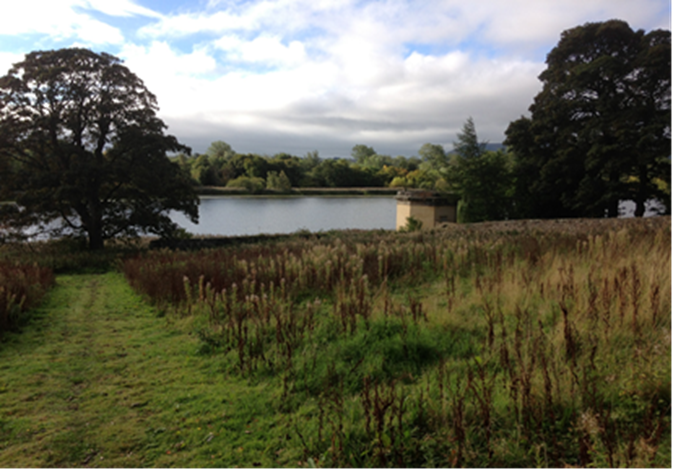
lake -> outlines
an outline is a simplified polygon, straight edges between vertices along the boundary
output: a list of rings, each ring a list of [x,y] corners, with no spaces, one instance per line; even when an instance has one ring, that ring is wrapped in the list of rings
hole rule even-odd
[[[268,234],[285,234],[303,230],[317,232],[337,229],[381,229],[394,230],[396,225],[396,200],[394,196],[316,196],[282,197],[246,196],[202,196],[199,209],[200,221],[198,225],[190,222],[182,213],[174,212],[170,214],[171,219],[189,232],[196,235],[233,236]],[[631,201],[621,201],[620,206],[620,217],[633,217],[636,205]],[[656,209],[664,206],[651,200],[646,206],[645,217],[656,215]],[[25,229],[24,234],[36,233],[36,226]],[[33,239],[38,240],[48,238],[44,235],[35,235]],[[60,223],[53,221],[48,227],[56,228]]]
[[[396,199],[392,196],[327,196],[275,197],[253,196],[202,196],[199,209],[200,217],[199,225],[193,224],[182,214],[178,212],[171,213],[172,220],[192,234],[199,235],[231,236],[292,233],[301,230],[316,232],[337,229],[396,229]],[[622,217],[632,217],[635,209],[635,204],[630,201],[621,201],[620,210]],[[654,215],[656,205],[653,200],[647,206],[646,216]]]
[[[213,197],[203,196],[199,209],[199,224],[193,224],[182,214],[178,212],[171,213],[171,219],[192,234],[201,235],[235,236],[246,235],[292,233],[301,230],[316,232],[337,229],[395,229],[396,221],[396,199],[392,196],[368,196],[364,197],[340,196],[335,197],[325,196],[279,197],[243,196]]]

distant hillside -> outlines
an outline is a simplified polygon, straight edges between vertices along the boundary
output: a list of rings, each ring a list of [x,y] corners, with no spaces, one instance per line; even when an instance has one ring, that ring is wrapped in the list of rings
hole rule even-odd
[[[503,149],[503,150],[507,147],[501,143],[487,143],[485,147],[487,151],[495,151]],[[448,154],[452,154],[456,153],[452,150],[448,150]]]
[[[496,151],[501,149],[505,149],[506,147],[501,143],[489,143],[487,144],[486,145],[486,150],[492,151]]]

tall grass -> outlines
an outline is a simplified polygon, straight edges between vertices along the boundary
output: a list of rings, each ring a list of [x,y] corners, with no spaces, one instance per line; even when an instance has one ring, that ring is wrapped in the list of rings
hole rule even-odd
[[[36,265],[26,265],[11,263],[0,263],[0,334],[16,327],[20,322],[22,313],[38,304],[48,289],[53,285],[54,277],[52,270],[48,268],[40,267]]]
[[[48,268],[57,274],[104,273],[117,267],[120,259],[135,255],[139,252],[145,250],[149,243],[149,239],[130,239],[110,240],[106,242],[105,250],[90,251],[84,240],[68,238],[21,243],[10,243],[0,244],[0,263],[19,263],[25,265],[35,265]]]
[[[268,382],[277,389],[277,411],[291,420],[293,440],[303,449],[306,463],[323,466],[670,466],[671,362],[670,218],[593,225],[590,229],[569,230],[567,226],[517,231],[488,225],[407,234],[355,233],[341,237],[188,253],[157,252],[125,261],[123,268],[130,284],[174,315],[193,315],[205,352],[224,355],[226,372]]]

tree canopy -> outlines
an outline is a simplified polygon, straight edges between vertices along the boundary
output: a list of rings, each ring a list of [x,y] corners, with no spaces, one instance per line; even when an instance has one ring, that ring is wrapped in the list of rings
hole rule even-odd
[[[157,107],[156,98],[120,60],[106,53],[98,54],[86,49],[71,48],[62,50],[32,52],[0,78],[0,189],[4,200],[14,200],[16,204],[3,206],[3,224],[18,228],[39,224],[54,226],[55,231],[86,235],[90,249],[102,249],[104,240],[120,235],[136,235],[147,232],[169,237],[178,229],[167,214],[172,210],[182,211],[194,222],[198,217],[198,199],[187,177],[177,164],[167,159],[167,152],[190,151],[172,136],[164,134],[166,126],[156,115]]]
[[[501,150],[495,151],[486,151],[486,143],[478,140],[475,124],[472,118],[468,118],[461,131],[457,136],[458,140],[454,145],[454,151],[455,155],[448,176],[454,190],[460,197],[458,208],[458,222],[478,222],[490,220],[502,220],[512,217],[512,208],[511,189],[513,185],[511,175],[510,155]]]
[[[476,128],[472,117],[469,117],[464,124],[462,129],[458,136],[458,141],[454,143],[454,152],[458,155],[464,158],[476,158],[482,155],[486,149],[486,142],[479,142],[477,137]]]
[[[563,32],[558,45],[548,54],[546,70],[539,77],[544,86],[530,107],[531,117],[512,122],[506,132],[506,143],[516,154],[517,197],[527,217],[617,216],[620,200],[636,201],[636,217],[644,214],[646,201],[654,198],[670,206],[670,160],[671,153],[670,130],[670,94],[671,66],[670,31],[656,30],[646,34],[643,30],[634,31],[624,21],[613,20],[600,23],[589,23]]]

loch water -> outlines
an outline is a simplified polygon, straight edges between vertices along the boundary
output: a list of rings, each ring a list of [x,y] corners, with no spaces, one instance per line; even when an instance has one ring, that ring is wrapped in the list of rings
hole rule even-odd
[[[396,199],[392,196],[338,196],[267,197],[259,196],[213,197],[203,196],[199,209],[199,224],[193,224],[181,213],[175,212],[171,214],[172,220],[190,233],[197,235],[232,236],[267,234],[285,234],[305,230],[316,232],[338,229],[395,229],[396,219]]]

